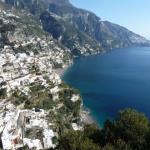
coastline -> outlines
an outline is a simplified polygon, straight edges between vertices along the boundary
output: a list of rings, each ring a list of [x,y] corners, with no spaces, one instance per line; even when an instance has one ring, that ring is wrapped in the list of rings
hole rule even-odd
[[[60,76],[61,79],[62,77],[68,69],[73,63],[72,61],[72,63],[65,65],[63,68],[53,69],[54,72]]]
[[[63,76],[65,72],[68,68],[69,67],[63,67],[65,68],[54,69],[54,72],[60,76],[61,78]]]
[[[83,109],[81,113],[81,121],[85,124],[89,125],[92,124],[97,124],[93,117],[91,116],[90,112],[84,109]]]
[[[86,125],[91,124],[97,124],[93,117],[91,115],[90,111],[84,108],[82,108],[81,115],[81,120],[83,124],[88,124]],[[68,69],[73,63],[74,62],[70,63],[69,65],[66,65],[62,68],[54,69],[54,72],[60,76],[61,79],[65,73]]]

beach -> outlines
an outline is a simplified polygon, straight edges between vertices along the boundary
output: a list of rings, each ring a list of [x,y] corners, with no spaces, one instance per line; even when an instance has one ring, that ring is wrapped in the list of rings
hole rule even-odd
[[[65,65],[61,68],[53,69],[53,71],[57,74],[62,78],[62,77],[67,70],[73,63],[72,61],[70,64],[67,64]]]

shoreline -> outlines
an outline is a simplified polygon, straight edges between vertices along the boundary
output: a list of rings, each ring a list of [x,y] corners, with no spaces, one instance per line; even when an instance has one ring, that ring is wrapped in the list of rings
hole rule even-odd
[[[60,78],[63,76],[68,69],[73,63],[72,63],[68,65],[65,65],[63,68],[53,69],[54,72],[60,76]]]
[[[89,125],[90,124],[97,124],[95,120],[91,115],[90,111],[86,109],[83,107],[81,113],[81,121],[85,124]],[[64,68],[62,68],[54,69],[54,72],[60,76],[61,79],[69,67],[74,63],[72,62],[71,64],[67,65],[66,64]]]
[[[81,113],[81,119],[84,124],[88,125],[92,124],[96,124],[97,126],[97,124],[93,117],[92,117],[90,112],[84,109],[83,109]]]

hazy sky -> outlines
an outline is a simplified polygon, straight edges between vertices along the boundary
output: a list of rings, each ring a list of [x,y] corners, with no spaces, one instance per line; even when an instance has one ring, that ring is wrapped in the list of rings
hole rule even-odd
[[[83,8],[89,10],[93,12],[103,20],[107,20],[118,24],[124,26],[133,31],[146,37],[150,39],[150,0],[70,0],[71,3],[80,8]]]

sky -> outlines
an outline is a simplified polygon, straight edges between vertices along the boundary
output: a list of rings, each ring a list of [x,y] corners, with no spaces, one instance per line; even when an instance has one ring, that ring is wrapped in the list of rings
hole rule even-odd
[[[146,37],[146,38],[150,39],[150,0],[70,0],[71,3],[75,6],[79,8],[82,8],[93,12],[103,20],[111,21],[112,22],[123,26],[136,33]]]

